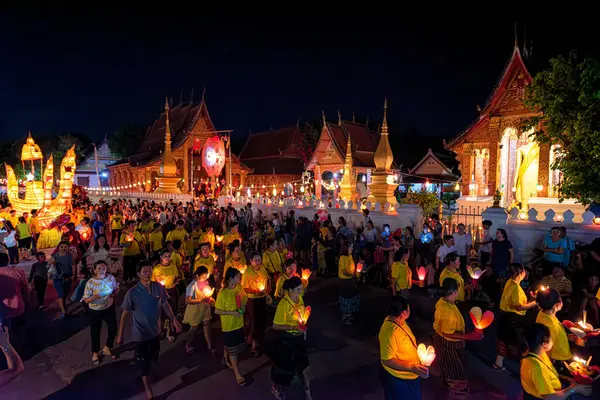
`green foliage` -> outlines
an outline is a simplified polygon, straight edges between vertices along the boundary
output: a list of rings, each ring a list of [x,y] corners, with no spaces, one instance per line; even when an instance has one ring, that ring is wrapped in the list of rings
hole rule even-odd
[[[124,158],[128,157],[136,152],[139,148],[142,140],[145,134],[145,128],[133,125],[125,125],[108,137],[108,143],[112,153],[119,157]]]
[[[560,152],[556,152],[556,158],[551,168],[562,172],[563,178],[557,187],[561,201],[567,198],[574,198],[585,205],[595,202],[600,202],[600,64],[595,59],[587,58],[580,62],[575,52],[571,52],[567,58],[560,56],[550,61],[550,68],[537,74],[532,83],[526,90],[526,105],[532,109],[541,111],[540,115],[529,119],[526,123],[526,128],[535,128],[533,136],[537,142],[560,145]]]
[[[456,199],[458,198],[459,194],[453,193],[444,193],[441,199],[442,203],[446,205],[448,209],[452,208],[453,205],[456,204]]]
[[[416,204],[420,206],[424,217],[428,218],[435,212],[436,212],[441,204],[441,201],[438,197],[436,193],[428,192],[427,191],[415,192],[409,191],[404,198],[401,199],[402,204]]]

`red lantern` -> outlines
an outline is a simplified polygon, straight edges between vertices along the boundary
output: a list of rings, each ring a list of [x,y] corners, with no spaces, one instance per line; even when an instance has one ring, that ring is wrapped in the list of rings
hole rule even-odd
[[[206,140],[202,152],[202,164],[207,173],[208,176],[216,176],[220,174],[225,164],[225,150],[223,142],[219,136],[214,136]]]

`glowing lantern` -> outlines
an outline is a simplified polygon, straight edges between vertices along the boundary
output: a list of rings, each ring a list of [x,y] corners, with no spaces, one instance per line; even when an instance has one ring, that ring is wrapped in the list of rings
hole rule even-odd
[[[574,382],[581,385],[591,385],[600,375],[600,368],[590,365],[592,357],[591,355],[587,360],[575,356],[571,363],[564,362],[564,364],[574,378]]]
[[[265,289],[265,283],[261,281],[257,283],[257,287],[260,292],[263,292]]]
[[[593,219],[593,223],[597,225],[600,225],[600,217],[596,217]]]
[[[357,263],[356,267],[356,271],[359,275],[362,271],[363,267],[364,266],[362,262],[358,263]]]
[[[134,238],[135,237],[131,234],[126,234],[126,241],[129,242],[133,242]]]
[[[223,236],[219,235],[216,236],[216,240],[218,243],[222,242],[223,238]]]
[[[243,273],[245,272],[247,268],[246,266],[243,266],[237,269],[239,270],[241,274],[245,274]]]
[[[434,347],[430,345],[426,347],[425,344],[422,343],[418,345],[417,352],[420,361],[422,365],[429,367],[432,364],[436,357],[435,351]]]
[[[583,320],[578,321],[579,328],[585,332],[588,333],[594,330],[593,326],[587,322],[587,310],[584,310],[583,313]]]
[[[307,269],[303,269],[301,279],[304,281],[308,281],[309,278],[312,272],[311,271]]]
[[[472,279],[472,283],[474,288],[477,288],[478,284],[478,279],[483,275],[484,271],[483,271],[478,267],[473,268],[469,265],[468,264],[467,269],[467,270],[469,274]]]
[[[298,318],[299,325],[305,325],[307,322],[311,314],[311,310],[312,310],[310,306],[306,306],[303,312],[299,310],[295,311]]]
[[[159,284],[163,286],[165,286],[165,281],[163,280],[161,280],[157,282],[159,283]]]
[[[89,235],[87,231],[84,231],[81,235],[83,240],[86,241],[88,239]]]
[[[219,260],[218,259],[218,255],[214,253],[212,253],[212,256],[215,261]]]
[[[214,288],[209,287],[211,286],[207,286],[203,288],[202,293],[204,297],[208,298],[212,296],[214,292]]]
[[[214,136],[206,140],[202,152],[202,164],[209,177],[219,175],[225,165],[225,148],[223,142],[219,136]]]
[[[482,309],[478,307],[474,307],[470,310],[469,314],[477,332],[481,332],[484,329],[490,326],[494,319],[494,315],[491,311],[487,311],[482,314]]]
[[[418,283],[419,287],[424,287],[425,285],[425,280],[427,273],[427,271],[425,267],[422,266],[417,269]]]

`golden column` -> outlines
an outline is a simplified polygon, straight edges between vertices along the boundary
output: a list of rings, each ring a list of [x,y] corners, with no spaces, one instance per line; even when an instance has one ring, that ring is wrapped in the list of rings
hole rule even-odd
[[[344,169],[344,174],[342,179],[339,185],[340,189],[338,197],[346,202],[351,200],[355,200],[356,194],[356,183],[352,172],[353,166],[351,146],[351,140],[350,135],[348,136],[347,149],[345,158]]]
[[[391,170],[391,166],[393,162],[393,154],[389,142],[388,136],[387,113],[387,99],[384,100],[384,116],[380,136],[380,140],[374,158],[375,170],[371,175],[372,183],[369,185],[370,193],[368,200],[373,203],[378,201],[383,208],[387,202],[394,206],[397,202],[394,192],[397,186],[394,182],[393,174]]]
[[[171,135],[169,119],[169,108],[168,99],[165,100],[165,118],[166,122],[165,131],[165,148],[159,169],[160,173],[156,178],[159,184],[159,185],[155,192],[162,193],[167,193],[180,194],[181,192],[178,186],[178,182],[182,179],[177,174],[177,168],[171,150]]]

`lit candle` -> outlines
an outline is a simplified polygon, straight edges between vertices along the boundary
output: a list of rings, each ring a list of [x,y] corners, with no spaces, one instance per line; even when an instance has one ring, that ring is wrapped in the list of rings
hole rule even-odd
[[[308,281],[309,278],[311,274],[311,271],[307,269],[303,269],[302,271],[301,278],[303,281]]]
[[[578,322],[579,327],[585,332],[587,333],[593,331],[594,329],[592,325],[588,323],[587,322],[587,310],[584,310],[583,313],[583,320]]]
[[[246,266],[243,266],[237,269],[239,270],[241,274],[245,274],[243,273],[245,272],[247,268]]]
[[[434,346],[426,346],[422,343],[418,345],[417,351],[419,359],[422,365],[429,367],[435,359],[436,357]]]

